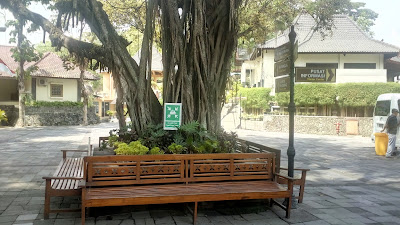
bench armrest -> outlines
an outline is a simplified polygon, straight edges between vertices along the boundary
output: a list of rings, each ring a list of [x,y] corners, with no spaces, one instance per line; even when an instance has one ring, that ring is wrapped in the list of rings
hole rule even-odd
[[[80,179],[78,186],[81,188],[86,188],[86,181],[82,179],[81,181]]]
[[[50,180],[55,179],[65,179],[80,180],[84,178],[82,177],[62,177],[52,176],[48,176],[46,177],[42,177],[42,179]]]
[[[78,149],[75,150],[65,149],[60,151],[63,153],[63,159],[67,158],[66,157],[67,152],[86,152],[87,154],[88,150],[76,150]]]
[[[275,177],[276,176],[289,180],[287,181],[292,181],[292,182],[296,180],[297,179],[288,176],[277,173],[275,173]]]
[[[293,170],[304,171],[310,171],[310,169],[309,169],[296,168]],[[288,168],[286,168],[280,167],[281,170],[288,170]]]

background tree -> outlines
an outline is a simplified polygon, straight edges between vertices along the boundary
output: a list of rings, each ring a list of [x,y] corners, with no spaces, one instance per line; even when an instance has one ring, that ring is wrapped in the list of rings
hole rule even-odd
[[[32,71],[36,69],[35,67],[30,67],[26,72],[24,67],[26,63],[39,60],[39,55],[35,53],[35,49],[27,39],[23,33],[24,25],[26,24],[26,20],[21,16],[14,13],[15,21],[9,21],[6,26],[14,26],[15,30],[11,31],[12,38],[10,39],[10,43],[14,43],[17,42],[17,47],[11,49],[14,60],[19,63],[17,71],[18,88],[19,104],[19,110],[18,119],[16,125],[21,127],[25,126],[25,96],[26,98],[25,83],[26,77],[29,76]],[[37,28],[33,25],[27,32],[33,31]]]

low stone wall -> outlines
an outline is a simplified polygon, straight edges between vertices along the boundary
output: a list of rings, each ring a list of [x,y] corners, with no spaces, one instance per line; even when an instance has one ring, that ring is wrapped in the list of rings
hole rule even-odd
[[[295,128],[294,126],[295,133],[315,134],[332,135],[337,135],[336,124],[337,122],[341,123],[339,135],[355,135],[370,136],[372,133],[373,121],[373,117],[356,117],[348,118],[344,117],[314,116],[295,116]],[[289,120],[288,115],[264,115],[263,127],[266,131],[273,132],[289,132]]]
[[[65,106],[59,107],[51,106],[47,106],[33,107],[29,106],[26,107],[25,118],[26,126],[61,126],[78,125],[82,124],[83,120],[83,107]],[[99,117],[95,113],[94,107],[88,108],[88,124],[96,124],[100,122]]]
[[[1,125],[6,126],[15,126],[16,123],[18,118],[18,108],[17,108],[13,105],[0,105],[0,109],[4,111],[5,111],[8,121],[3,121],[2,120]]]

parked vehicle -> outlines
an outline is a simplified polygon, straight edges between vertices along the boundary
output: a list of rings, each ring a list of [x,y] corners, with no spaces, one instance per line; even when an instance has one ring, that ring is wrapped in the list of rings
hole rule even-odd
[[[375,142],[375,138],[374,133],[380,133],[383,128],[389,115],[391,114],[391,109],[395,108],[398,109],[400,108],[400,93],[386,93],[388,94],[383,94],[378,96],[375,106],[374,110],[373,121],[373,128],[371,138],[373,142]],[[397,135],[396,146],[400,146],[400,135]],[[400,119],[398,116],[398,121],[400,121]],[[398,132],[400,134],[399,129]]]

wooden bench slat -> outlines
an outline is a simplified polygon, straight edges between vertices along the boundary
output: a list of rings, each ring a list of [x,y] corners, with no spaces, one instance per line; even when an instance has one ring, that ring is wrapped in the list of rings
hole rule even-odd
[[[124,204],[129,205],[154,204],[159,204],[160,198],[164,198],[174,202],[214,201],[220,198],[218,196],[222,195],[222,199],[226,199],[227,196],[223,197],[223,195],[232,195],[241,196],[245,196],[249,198],[257,198],[286,197],[289,191],[273,181],[252,181],[250,182],[239,182],[207,183],[199,183],[189,184],[184,186],[171,184],[167,185],[161,185],[141,186],[133,188],[129,187],[116,187],[104,189],[100,188],[92,189],[86,193],[86,198],[87,200],[85,204],[88,207],[93,207],[100,206],[103,201],[111,200],[116,203],[108,203],[112,206]],[[253,188],[244,188],[248,185]],[[234,197],[231,196],[227,199],[234,198]],[[132,199],[132,201],[126,200],[127,199]],[[174,198],[174,200],[168,199],[170,198]]]

